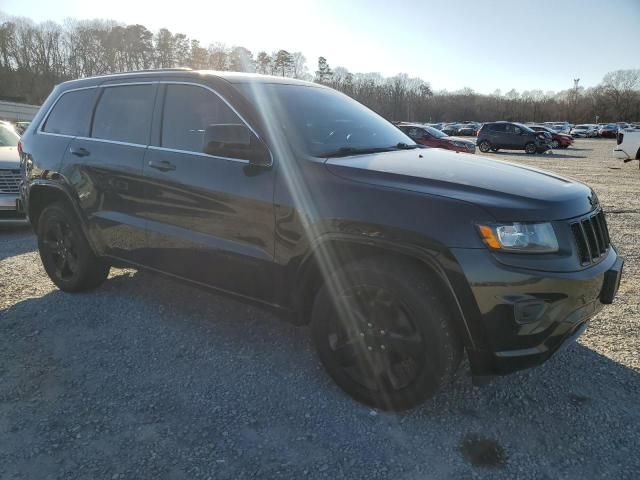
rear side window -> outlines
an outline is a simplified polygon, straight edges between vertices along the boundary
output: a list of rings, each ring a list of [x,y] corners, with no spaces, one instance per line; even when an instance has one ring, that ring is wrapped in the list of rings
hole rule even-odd
[[[490,130],[496,132],[505,132],[506,130],[506,124],[491,124],[490,126]]]
[[[173,85],[169,84],[166,88],[162,126],[162,133],[161,145],[162,147],[201,153],[204,151],[204,136],[207,126],[226,124],[243,124],[240,119],[223,100],[212,92],[201,87],[190,85]]]
[[[146,145],[148,145],[152,114],[154,103],[155,85],[131,85],[129,86],[117,86],[105,88],[97,105],[93,124],[92,137],[101,139]]]
[[[44,125],[43,131],[50,133],[77,136],[82,136],[87,135],[93,106],[96,89],[92,88],[63,93],[55,104]]]

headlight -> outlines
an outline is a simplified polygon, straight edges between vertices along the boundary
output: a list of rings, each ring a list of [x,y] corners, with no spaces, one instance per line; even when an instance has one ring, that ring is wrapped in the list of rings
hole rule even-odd
[[[556,236],[551,223],[512,223],[510,224],[478,225],[478,230],[485,244],[492,250],[528,253],[548,253],[558,251],[558,244]]]

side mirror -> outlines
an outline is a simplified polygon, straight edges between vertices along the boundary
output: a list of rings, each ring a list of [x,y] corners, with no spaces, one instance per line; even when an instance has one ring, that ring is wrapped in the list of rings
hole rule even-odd
[[[232,158],[242,160],[247,160],[251,164],[263,166],[271,166],[271,156],[269,151],[265,144],[250,131],[245,125],[237,124],[220,124],[218,125],[211,125],[206,128],[204,136],[204,146],[203,151],[209,155]]]

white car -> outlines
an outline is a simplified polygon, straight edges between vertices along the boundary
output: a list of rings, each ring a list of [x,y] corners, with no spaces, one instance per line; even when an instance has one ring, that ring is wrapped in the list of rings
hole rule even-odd
[[[580,138],[589,138],[597,136],[598,134],[597,130],[594,126],[586,124],[577,125],[572,128],[570,133],[573,137]]]
[[[5,122],[0,122],[0,225],[9,224],[24,224],[27,222],[24,214],[17,212],[16,203],[19,193],[20,172],[19,159],[17,145],[20,138],[11,125]]]
[[[625,130],[619,132],[617,136],[617,144],[613,151],[614,157],[625,161],[625,163],[634,160],[640,160],[640,131],[636,130]]]

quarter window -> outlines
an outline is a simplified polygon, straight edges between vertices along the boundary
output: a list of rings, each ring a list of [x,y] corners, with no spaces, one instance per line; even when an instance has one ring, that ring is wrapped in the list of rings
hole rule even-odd
[[[44,132],[75,136],[83,136],[87,134],[89,128],[90,118],[94,103],[95,89],[90,88],[81,90],[71,91],[67,93],[63,93],[56,103],[48,117],[43,127]]]
[[[93,124],[92,137],[96,138],[144,145],[148,144],[154,100],[155,85],[130,85],[128,86],[117,86],[105,88],[97,106]]]
[[[205,132],[208,127],[216,125],[235,125],[243,123],[240,119],[222,99],[213,93],[201,87],[190,85],[170,85],[166,87],[163,117],[161,146],[168,148],[200,153],[204,152],[204,142]]]

